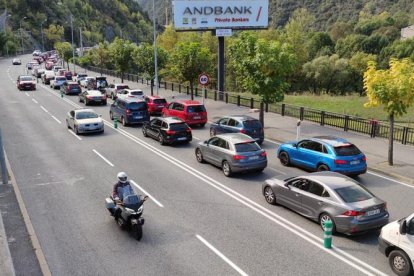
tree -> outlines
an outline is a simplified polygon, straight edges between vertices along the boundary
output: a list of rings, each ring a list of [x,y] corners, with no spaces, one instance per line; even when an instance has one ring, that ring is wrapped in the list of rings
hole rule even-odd
[[[361,52],[357,52],[357,53],[353,55],[351,59],[349,61],[350,73],[351,71],[352,82],[351,82],[354,86],[355,91],[359,93],[361,97],[362,96],[364,92],[363,83],[363,76],[365,71],[366,71],[368,64],[369,61],[376,61],[377,56],[376,55],[368,54]]]
[[[154,51],[153,45],[147,43],[143,43],[133,51],[133,60],[136,65],[138,69],[138,72],[142,74],[146,78],[151,80],[151,95],[153,95],[153,91],[155,75]],[[166,66],[168,59],[168,53],[163,49],[157,46],[157,65],[159,72]]]
[[[335,44],[334,43],[330,37],[328,33],[322,32],[317,32],[313,34],[309,40],[308,45],[308,50],[310,59],[312,59],[320,55],[321,52],[326,53],[326,52],[331,53],[333,52]]]
[[[94,64],[101,69],[107,67],[107,65],[109,62],[109,54],[108,43],[106,42],[102,43],[99,43],[98,47],[92,51],[92,59]],[[102,77],[102,70],[100,73]]]
[[[347,36],[353,33],[353,28],[352,24],[338,21],[333,24],[330,31],[330,35],[331,37],[335,42],[346,37]]]
[[[368,102],[363,106],[368,107],[374,107],[380,105],[384,106],[384,111],[388,114],[390,126],[389,133],[389,138],[388,161],[389,165],[393,166],[393,148],[394,126],[394,119],[407,113],[408,108],[414,103],[414,64],[408,59],[397,60],[393,58],[390,62],[390,68],[383,70],[377,70],[375,62],[369,62],[367,70],[364,74],[364,87],[368,97]]]
[[[134,50],[135,45],[128,41],[123,39],[115,38],[115,39],[109,46],[109,50],[111,58],[112,56],[112,61],[114,65],[116,70],[121,73],[121,81],[123,84],[124,78],[124,73],[130,70],[132,63],[132,54]]]
[[[54,47],[58,53],[61,58],[62,56],[63,61],[67,63],[68,71],[69,69],[69,62],[68,64],[69,59],[73,56],[71,44],[68,42],[56,42],[54,45]]]
[[[48,41],[49,41],[50,45],[54,45],[57,42],[62,40],[64,34],[64,30],[63,26],[52,24],[50,24],[48,28],[44,30],[44,34]]]
[[[290,87],[285,78],[294,71],[297,61],[292,46],[286,43],[282,43],[278,41],[270,41],[263,39],[259,39],[250,32],[243,32],[238,39],[235,39],[229,47],[229,58],[231,59],[236,72],[237,79],[244,89],[260,97],[261,101],[260,110],[260,121],[264,126],[264,110],[263,105],[267,103],[279,102],[284,99],[284,92]]]
[[[190,85],[191,93],[191,99],[194,100],[193,92],[194,84],[197,80],[199,75],[204,72],[209,72],[211,67],[211,54],[208,48],[203,46],[198,42],[181,42],[175,47],[170,60],[170,74],[175,77],[180,81],[188,81]]]

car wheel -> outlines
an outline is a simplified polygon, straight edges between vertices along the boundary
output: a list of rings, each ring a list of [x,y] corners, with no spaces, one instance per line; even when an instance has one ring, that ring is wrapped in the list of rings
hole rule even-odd
[[[324,230],[324,226],[325,222],[329,220],[332,221],[332,234],[336,232],[336,229],[334,221],[329,214],[325,213],[322,213],[319,218],[319,223],[322,229]]]
[[[121,122],[123,126],[127,126],[127,124],[126,120],[122,115],[121,120]]]
[[[216,130],[214,128],[210,128],[210,137],[212,137],[216,135]]]
[[[276,197],[271,187],[270,186],[266,186],[264,190],[264,195],[265,199],[267,202],[268,203],[274,205],[276,204]]]
[[[107,101],[105,101],[104,100],[103,105],[107,105]]]
[[[412,266],[411,261],[405,253],[401,250],[393,250],[389,255],[389,264],[394,273],[398,275],[403,276],[413,275],[413,270]]]
[[[281,153],[280,151],[279,157],[280,161],[283,166],[289,166],[290,164],[290,158],[288,153],[284,151],[282,151]]]
[[[111,120],[114,120],[113,113],[111,112],[109,112],[109,116]]]
[[[79,96],[79,102],[82,102],[82,100]]]
[[[146,127],[143,127],[142,129],[143,135],[144,137],[148,137],[147,131]]]
[[[227,161],[223,161],[222,166],[222,170],[225,176],[228,177],[232,175],[232,173],[230,165]]]
[[[199,148],[197,148],[195,154],[196,154],[196,158],[199,163],[203,163],[205,162],[201,151]]]
[[[158,139],[159,143],[162,145],[166,144],[165,143],[165,141],[163,135],[160,133],[159,132]]]
[[[330,170],[328,166],[324,164],[322,164],[318,166],[317,169],[318,172],[324,171],[328,171]]]

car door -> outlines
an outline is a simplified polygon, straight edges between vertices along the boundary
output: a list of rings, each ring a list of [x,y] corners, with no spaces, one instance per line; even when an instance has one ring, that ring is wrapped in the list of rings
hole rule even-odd
[[[302,148],[301,150],[302,158],[304,166],[305,166],[312,169],[316,169],[317,166],[322,159],[322,156],[323,146],[321,143],[314,141],[309,141],[306,148]]]
[[[315,219],[317,219],[321,212],[320,210],[326,206],[330,204],[328,200],[330,196],[328,191],[324,187],[324,186],[316,182],[309,180],[310,184],[308,191],[304,192],[302,195],[302,206],[303,214],[308,217]]]
[[[213,147],[216,147],[218,143],[219,139],[218,137],[212,137],[214,138],[210,138],[205,145],[205,146],[202,147],[202,151],[203,157],[207,162],[211,163],[215,162],[213,160],[212,153]]]
[[[228,145],[227,141],[219,137],[216,138],[218,138],[215,142],[210,145],[211,161],[214,165],[221,166],[222,161],[226,159],[226,154],[228,151]]]
[[[414,261],[414,215],[413,215],[409,218],[408,218],[406,223],[407,225],[407,231],[406,235],[400,235],[400,247],[402,247],[406,252],[409,256],[411,259],[413,263]]]
[[[239,132],[239,127],[238,129],[239,124],[238,121],[232,118],[230,118],[226,127],[227,132],[230,133],[235,133]]]
[[[309,183],[307,179],[299,178],[295,178],[295,179],[288,181],[285,186],[281,188],[278,192],[276,196],[279,203],[299,213],[303,214],[302,203],[302,197],[303,193],[307,191],[309,187]]]
[[[160,119],[156,118],[152,120],[150,124],[150,135],[155,138],[156,138],[159,132],[160,126],[161,128],[162,121]]]
[[[215,129],[216,130],[216,134],[224,133],[225,132],[225,128],[227,125],[227,121],[228,123],[229,118],[223,118],[218,121],[217,121]]]
[[[172,115],[174,108],[173,110],[175,103],[173,103],[175,102],[171,103],[163,110],[165,111],[163,115],[166,116],[174,116]]]
[[[73,129],[74,129],[74,124],[75,110],[74,112],[73,110],[69,112],[69,116],[70,115],[68,119],[69,126]]]

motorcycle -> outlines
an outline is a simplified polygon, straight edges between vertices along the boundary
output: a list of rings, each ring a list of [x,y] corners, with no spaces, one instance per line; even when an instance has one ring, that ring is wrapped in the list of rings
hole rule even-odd
[[[148,199],[148,196],[140,196],[133,194],[124,196],[123,201],[111,198],[106,198],[106,207],[112,216],[114,216],[115,220],[122,230],[130,230],[134,238],[139,241],[142,237],[143,233],[142,227],[144,224],[145,220],[142,216],[143,210],[143,206],[144,202]]]

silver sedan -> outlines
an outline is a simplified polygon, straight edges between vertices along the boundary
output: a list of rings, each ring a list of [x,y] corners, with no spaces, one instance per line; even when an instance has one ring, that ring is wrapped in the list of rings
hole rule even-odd
[[[371,230],[380,228],[388,223],[389,217],[386,202],[378,198],[367,189],[354,180],[346,176],[333,172],[318,172],[304,175],[286,178],[274,178],[266,180],[262,187],[262,191],[266,201],[270,204],[280,204],[306,217],[319,222],[322,228],[326,220],[331,220],[333,223],[333,232],[339,232],[350,235]]]
[[[66,123],[68,128],[73,130],[76,134],[85,133],[90,133],[97,132],[104,133],[104,123],[101,117],[92,109],[76,109],[67,113]]]
[[[254,171],[261,172],[267,167],[267,159],[266,152],[251,137],[241,133],[228,133],[215,136],[206,141],[199,143],[195,150],[196,158],[198,162],[202,163],[205,161],[222,168],[224,175],[229,176],[236,172],[241,172]]]

